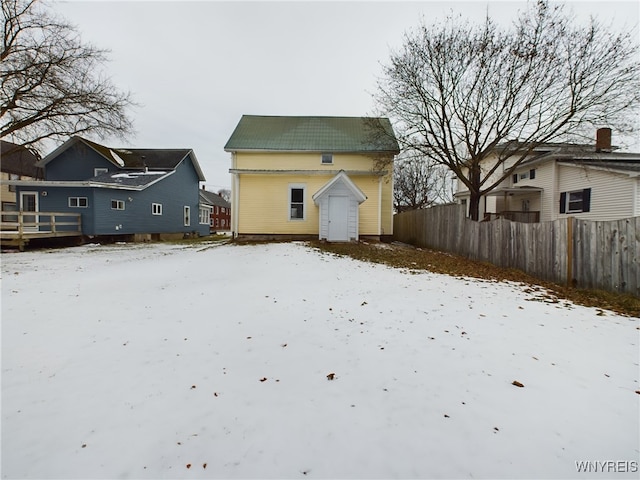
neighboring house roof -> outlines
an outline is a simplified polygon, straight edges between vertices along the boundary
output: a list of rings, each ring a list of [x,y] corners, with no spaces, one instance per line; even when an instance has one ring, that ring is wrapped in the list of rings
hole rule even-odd
[[[192,160],[200,181],[204,181],[205,178],[192,149],[140,149],[112,148],[101,145],[78,136],[74,136],[40,161],[38,166],[43,167],[66,150],[77,143],[81,142],[88,146],[119,168],[124,169],[140,169],[147,168],[157,170],[174,170],[187,156],[191,154]]]
[[[52,187],[59,187],[76,188],[80,187],[101,188],[123,190],[140,191],[172,175],[175,171],[150,171],[146,172],[142,171],[124,171],[104,174],[81,181],[61,181],[9,180],[2,182],[9,185]]]
[[[35,165],[40,159],[24,146],[1,140],[0,143],[0,168],[2,172],[35,178],[43,178],[42,169]]]
[[[640,158],[635,161],[620,161],[610,160],[606,161],[598,160],[568,160],[558,159],[559,163],[583,167],[594,168],[608,171],[612,171],[627,174],[631,176],[636,176],[640,175]]]
[[[129,187],[143,189],[173,174],[174,170],[166,171],[148,170],[150,171],[126,171],[106,173],[93,177],[87,181],[93,184],[98,184],[105,187],[124,188]]]
[[[230,208],[230,203],[228,202],[218,194],[201,189],[200,190],[200,195],[204,202],[208,204],[221,207]]]
[[[369,117],[333,117],[311,116],[265,116],[243,115],[224,148],[228,152],[243,151],[297,151],[357,153],[362,152],[399,154],[399,147],[390,122],[387,118]]]
[[[526,167],[553,160],[558,162],[578,164],[589,167],[597,167],[607,169],[631,172],[637,172],[640,168],[640,153],[620,152],[595,152],[592,146],[583,145],[582,148],[574,148],[568,149],[564,147],[560,147],[555,149],[546,150],[542,153],[522,162],[520,167]]]

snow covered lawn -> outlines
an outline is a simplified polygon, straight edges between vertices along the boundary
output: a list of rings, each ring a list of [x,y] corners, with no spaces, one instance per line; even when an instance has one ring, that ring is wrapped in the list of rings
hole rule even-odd
[[[517,285],[398,270],[321,253],[301,243],[244,246],[92,245],[61,250],[2,254],[2,478],[604,478],[637,478],[639,451],[638,319],[569,304],[540,302]],[[592,473],[579,473],[575,462],[586,462]]]

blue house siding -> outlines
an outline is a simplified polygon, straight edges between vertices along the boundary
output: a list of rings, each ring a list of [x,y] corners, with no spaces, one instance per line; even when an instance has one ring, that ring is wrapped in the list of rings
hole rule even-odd
[[[110,173],[119,170],[115,165],[107,160],[90,147],[81,142],[77,142],[62,153],[52,161],[46,164],[45,169],[45,180],[52,181],[79,181],[86,180],[95,176],[94,171],[95,168],[106,168]]]
[[[72,188],[60,187],[52,188],[48,186],[37,186],[24,187],[18,186],[16,189],[17,198],[20,198],[20,192],[37,192],[38,196],[38,210],[41,212],[66,213],[80,213],[82,229],[83,233],[93,230],[94,212],[92,207],[94,203],[92,189],[81,187]],[[87,207],[69,207],[69,197],[83,197],[87,198]],[[75,231],[75,226],[58,226],[57,231]],[[41,221],[48,222],[49,218],[41,215]],[[48,230],[48,227],[41,227],[40,230]],[[66,222],[71,219],[61,219]]]
[[[38,212],[80,213],[82,220],[82,233],[88,236],[144,234],[196,233],[203,236],[210,234],[209,223],[199,224],[199,183],[204,178],[193,152],[186,149],[160,150],[117,150],[115,161],[118,165],[109,161],[116,151],[96,144],[95,149],[77,136],[44,159],[45,179],[41,184],[28,186],[22,185],[17,186],[18,196],[20,191],[38,192]],[[70,203],[69,197],[86,199],[86,206],[77,206],[81,202]],[[109,173],[96,176],[95,168],[107,169]],[[185,207],[189,207],[189,223],[185,226]],[[161,205],[161,214],[158,208],[154,215],[153,204]]]
[[[94,188],[95,235],[105,235],[139,233],[187,233],[196,232],[200,235],[209,235],[209,224],[200,225],[198,215],[199,201],[198,178],[194,170],[190,159],[186,158],[176,169],[173,174],[141,191],[137,191]],[[184,206],[190,206],[190,225],[184,226]],[[152,203],[162,204],[162,215],[152,215]],[[121,200],[124,204],[124,210],[111,209],[112,200]]]

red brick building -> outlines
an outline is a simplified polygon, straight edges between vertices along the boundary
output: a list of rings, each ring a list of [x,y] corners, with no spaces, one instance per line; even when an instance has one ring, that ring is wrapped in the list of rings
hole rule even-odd
[[[203,187],[200,191],[200,201],[202,204],[209,205],[212,209],[210,217],[210,229],[211,233],[219,231],[230,231],[231,215],[231,205],[217,193],[207,191]]]

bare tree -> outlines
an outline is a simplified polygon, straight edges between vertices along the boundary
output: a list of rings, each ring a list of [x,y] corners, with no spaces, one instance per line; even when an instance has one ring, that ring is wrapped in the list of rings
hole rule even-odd
[[[392,53],[389,64],[384,66],[375,97],[381,111],[392,119],[402,148],[414,150],[453,171],[470,192],[470,216],[478,220],[480,198],[509,176],[538,144],[555,141],[574,141],[599,126],[613,127],[619,132],[627,133],[633,130],[640,98],[640,87],[637,38],[629,32],[614,34],[593,18],[582,28],[559,6],[552,7],[542,0],[522,12],[512,28],[500,29],[487,17],[482,25],[473,26],[457,17],[449,17],[445,23],[428,26],[422,23],[417,30],[406,33],[401,50]],[[493,163],[482,161],[495,156]]]
[[[134,105],[128,93],[120,93],[107,76],[101,73],[106,61],[106,51],[82,43],[74,27],[65,21],[56,17],[47,7],[34,0],[2,0],[2,43],[0,50],[0,138],[27,146],[34,151],[43,150],[47,139],[62,141],[72,134],[95,134],[103,138],[109,135],[123,137],[132,132],[132,123],[126,114],[126,109]]]
[[[225,201],[230,202],[231,198],[231,190],[224,188],[218,190],[217,194],[222,197]]]
[[[394,163],[394,211],[401,211],[425,208],[435,204],[450,202],[453,197],[451,174],[446,167],[420,155],[403,152]]]

